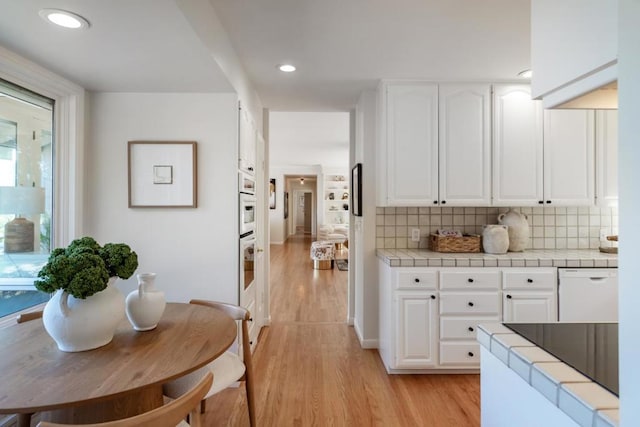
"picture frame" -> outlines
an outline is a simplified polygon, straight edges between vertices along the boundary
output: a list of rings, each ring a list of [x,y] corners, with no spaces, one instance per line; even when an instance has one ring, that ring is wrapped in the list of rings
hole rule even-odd
[[[195,141],[128,141],[127,147],[128,163],[128,208],[155,208],[160,207],[197,208],[197,145]]]
[[[269,208],[272,209],[276,209],[276,181],[275,177],[270,179],[269,190]]]
[[[351,210],[354,216],[362,216],[362,163],[358,163],[352,168],[351,175]]]
[[[284,219],[286,219],[288,218],[289,208],[289,196],[288,192],[285,192],[284,195]]]

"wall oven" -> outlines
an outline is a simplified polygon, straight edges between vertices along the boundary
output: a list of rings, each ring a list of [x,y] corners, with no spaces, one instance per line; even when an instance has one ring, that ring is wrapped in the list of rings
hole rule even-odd
[[[239,177],[239,184],[238,182],[239,193],[249,194],[251,195],[255,195],[256,182],[255,177],[241,170],[238,175]]]
[[[254,233],[249,233],[242,236],[240,240],[240,259],[239,276],[240,289],[241,291],[248,288],[255,280],[255,265],[254,258],[256,251],[256,241]]]
[[[256,199],[254,195],[239,193],[239,233],[241,236],[255,230],[256,210]]]

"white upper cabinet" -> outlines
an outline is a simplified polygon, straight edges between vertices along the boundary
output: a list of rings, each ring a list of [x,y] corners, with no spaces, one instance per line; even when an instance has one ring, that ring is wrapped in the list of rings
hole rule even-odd
[[[441,205],[466,206],[488,206],[491,201],[491,159],[490,104],[491,89],[489,84],[448,84],[439,86],[439,200]]]
[[[595,169],[594,160],[594,112],[590,110],[544,110],[544,199],[545,205],[584,206],[594,205],[594,173]]]
[[[594,116],[591,110],[546,110],[542,111],[540,102],[531,100],[528,85],[494,85],[493,148],[493,206],[589,206],[594,204]]]
[[[490,84],[450,84],[441,85],[419,82],[383,82],[381,86],[381,138],[379,167],[384,170],[379,175],[382,192],[379,196],[379,204],[387,206],[431,206],[435,205],[468,206],[486,206],[490,204],[491,180],[490,103]]]
[[[493,205],[498,206],[524,206],[536,204],[543,199],[543,146],[542,107],[540,102],[531,99],[530,87],[526,85],[494,85],[493,92]]]
[[[256,141],[257,133],[255,124],[249,113],[245,107],[241,106],[239,108],[239,133],[238,156],[239,161],[238,168],[252,174],[255,173],[256,151]]]
[[[618,2],[614,0],[531,0],[531,62],[533,73],[532,82],[533,96],[538,99],[542,98],[545,108],[555,107],[617,79],[618,25]],[[592,108],[605,108],[605,105],[591,105]],[[602,102],[596,97],[592,102]],[[616,93],[609,90],[602,93]]]
[[[618,205],[618,114],[617,110],[596,111],[596,204],[601,207],[614,207]]]
[[[386,202],[382,200],[385,205],[394,206],[411,206],[424,205],[438,200],[438,86],[434,84],[410,82],[412,83],[382,84],[382,133],[384,141],[379,152],[386,160],[386,182],[379,183],[386,186]]]

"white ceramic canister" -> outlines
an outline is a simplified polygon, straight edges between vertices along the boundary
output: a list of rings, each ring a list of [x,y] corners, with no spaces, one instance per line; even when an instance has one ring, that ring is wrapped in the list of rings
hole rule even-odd
[[[493,224],[491,225],[483,225],[482,242],[484,253],[497,254],[503,254],[507,252],[509,248],[509,241],[508,226],[504,225],[498,225]]]
[[[134,329],[140,331],[146,331],[154,329],[157,325],[165,309],[166,303],[164,292],[155,289],[154,284],[156,273],[141,273],[137,275],[138,283],[138,289],[130,292],[126,299],[126,314]]]
[[[505,213],[498,215],[498,220],[499,224],[508,226],[509,242],[509,251],[516,252],[522,252],[526,247],[529,240],[529,227],[527,215],[518,212],[510,209]]]

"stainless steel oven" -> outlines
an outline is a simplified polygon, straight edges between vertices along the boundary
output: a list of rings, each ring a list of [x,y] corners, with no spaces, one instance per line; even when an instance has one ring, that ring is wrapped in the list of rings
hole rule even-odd
[[[250,194],[240,193],[239,196],[239,233],[241,236],[247,233],[255,231],[256,209],[256,200],[255,196]]]
[[[255,281],[255,265],[256,241],[254,233],[249,233],[240,237],[240,252],[239,281],[241,290],[246,289]]]

